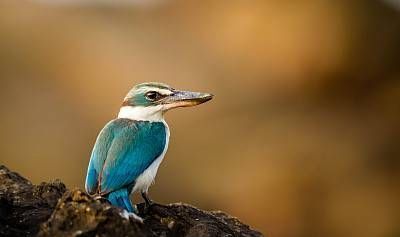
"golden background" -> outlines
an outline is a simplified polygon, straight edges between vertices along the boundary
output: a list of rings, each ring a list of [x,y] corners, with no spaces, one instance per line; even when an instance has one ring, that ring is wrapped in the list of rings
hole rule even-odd
[[[186,202],[204,209],[220,209],[233,215],[269,236],[336,236],[391,237],[400,236],[400,6],[397,0],[332,1],[314,0],[291,1],[279,0],[252,1],[92,0],[2,0],[0,4],[0,143],[0,163],[24,175],[36,183],[59,178],[70,187],[83,187],[88,160],[96,137],[103,125],[115,117],[125,95],[134,84],[147,81],[160,81],[181,89],[210,92],[216,95],[213,101],[199,107],[172,111],[166,115],[171,129],[170,149],[159,171],[155,185],[150,190],[151,197],[161,203]]]

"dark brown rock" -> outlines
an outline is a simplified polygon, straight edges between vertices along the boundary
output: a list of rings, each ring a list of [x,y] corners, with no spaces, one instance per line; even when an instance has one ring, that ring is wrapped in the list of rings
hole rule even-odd
[[[33,185],[26,179],[2,166],[0,166],[0,236],[33,236],[38,232],[40,224],[48,219],[57,203],[58,199],[62,196],[66,189],[65,185],[59,181],[48,183],[43,183],[39,185]]]
[[[158,204],[154,204],[144,216],[144,223],[158,236],[183,236],[187,237],[202,236],[233,236],[244,236],[249,237],[262,236],[260,233],[250,229],[249,226],[243,224],[237,219],[219,211],[215,211],[209,212],[201,210],[187,204],[179,203],[175,204],[163,205]]]
[[[186,237],[203,236],[207,237],[220,236],[237,236],[254,237],[263,236],[259,232],[252,230],[237,219],[222,212],[211,212],[203,211],[189,205],[180,203],[167,205],[153,204],[145,213],[143,203],[139,205],[140,216],[144,219],[143,224],[132,218],[125,218],[120,209],[112,206],[104,199],[94,199],[83,191],[79,190],[67,191],[64,184],[59,181],[48,183],[43,183],[37,186],[32,185],[28,180],[0,165],[0,236],[38,236],[42,237],[53,236],[132,236],[145,237],[149,236],[177,237],[182,236]]]
[[[131,218],[130,219],[124,218],[121,214],[121,210],[112,206],[105,200],[95,200],[83,191],[79,190],[67,191],[60,200],[53,213],[47,222],[43,224],[38,236],[44,237],[61,236],[136,236],[141,237],[150,236],[154,236],[143,224]]]

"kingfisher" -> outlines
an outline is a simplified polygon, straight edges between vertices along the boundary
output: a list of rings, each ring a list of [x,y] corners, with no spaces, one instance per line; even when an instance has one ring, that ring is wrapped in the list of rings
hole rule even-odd
[[[163,83],[149,82],[136,85],[129,92],[123,102],[117,117],[106,124],[97,137],[89,162],[85,186],[86,191],[91,195],[107,199],[113,205],[119,207],[136,216],[137,210],[130,200],[130,193],[140,192],[145,202],[145,208],[150,206],[152,202],[148,195],[148,190],[155,178],[159,167],[168,149],[170,130],[164,118],[165,113],[172,109],[180,107],[189,107],[201,104],[212,99],[213,94],[177,90]]]

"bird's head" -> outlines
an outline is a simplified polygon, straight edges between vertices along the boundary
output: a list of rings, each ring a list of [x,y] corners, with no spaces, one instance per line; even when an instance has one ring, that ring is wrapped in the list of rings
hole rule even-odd
[[[163,83],[150,82],[136,85],[135,87],[131,89],[125,98],[122,105],[119,116],[121,118],[128,118],[136,120],[146,120],[153,121],[162,120],[165,112],[174,108],[183,107],[189,107],[201,104],[212,99],[213,95],[205,93],[177,90]]]

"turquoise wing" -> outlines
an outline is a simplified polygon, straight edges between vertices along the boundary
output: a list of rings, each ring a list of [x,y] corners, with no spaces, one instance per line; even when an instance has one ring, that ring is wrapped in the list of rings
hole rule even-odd
[[[107,154],[110,147],[114,138],[114,126],[115,121],[111,121],[104,127],[98,136],[91,155],[90,159],[87,173],[85,186],[86,190],[89,194],[94,194],[98,192],[99,176],[100,173],[107,157]]]
[[[101,194],[105,194],[133,184],[137,177],[152,164],[151,163],[161,155],[166,145],[166,128],[164,124],[160,122],[135,121],[126,119],[117,119],[109,123],[103,130],[100,135],[93,151],[89,167],[86,186],[89,193],[98,192]]]

